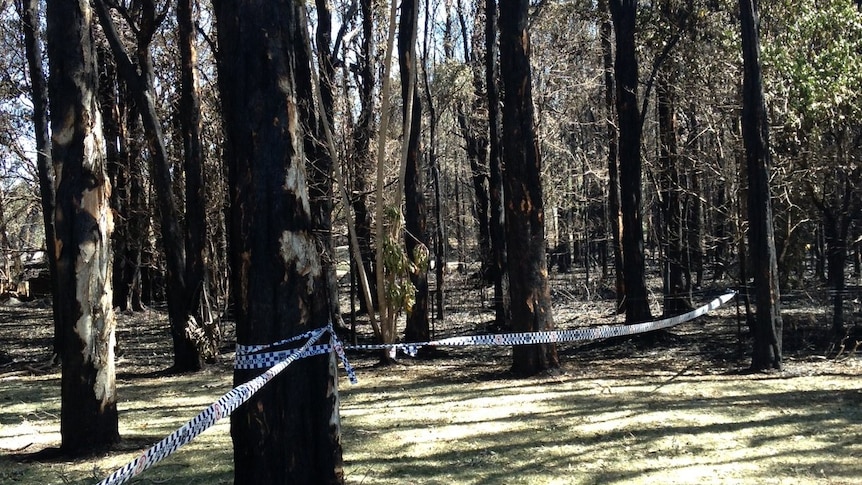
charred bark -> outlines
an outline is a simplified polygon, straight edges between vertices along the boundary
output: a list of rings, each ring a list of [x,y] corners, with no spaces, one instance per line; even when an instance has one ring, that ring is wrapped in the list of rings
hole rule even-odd
[[[52,159],[57,180],[55,222],[57,283],[56,303],[58,326],[63,334],[61,393],[61,451],[70,454],[80,454],[103,448],[119,441],[114,359],[115,321],[111,298],[111,248],[112,214],[109,206],[110,184],[107,177],[103,133],[97,103],[97,78],[96,55],[90,21],[91,14],[88,2],[82,0],[77,2],[49,2],[47,8],[47,45],[50,73],[49,83],[52,139]]]
[[[547,273],[544,231],[544,212],[541,181],[541,162],[534,126],[530,62],[530,47],[527,25],[529,2],[525,0],[501,0],[500,5],[500,41],[501,69],[504,88],[503,121],[503,144],[506,223],[507,248],[510,254],[517,254],[518,258],[509,258],[507,266],[510,282],[510,295],[513,329],[522,332],[550,330],[554,327]],[[513,372],[520,375],[530,375],[559,368],[559,363],[555,344],[528,345],[513,348]]]
[[[94,6],[118,66],[118,72],[134,96],[143,125],[152,161],[152,177],[159,203],[162,248],[165,254],[167,270],[167,300],[174,354],[174,363],[171,370],[177,372],[198,371],[202,365],[202,354],[200,350],[200,327],[189,310],[187,294],[185,240],[179,224],[177,205],[173,195],[171,167],[163,132],[155,105],[154,73],[149,46],[155,31],[164,18],[164,14],[155,12],[155,4],[151,1],[143,1],[136,40],[136,51],[137,63],[133,62],[122,43],[111,18],[111,14],[104,0],[95,0]]]
[[[756,316],[751,370],[757,371],[782,368],[782,321],[780,313],[778,278],[769,177],[770,164],[769,143],[769,130],[763,92],[760,58],[759,27],[757,0],[739,0],[742,47],[744,69],[743,81],[742,129],[748,177],[748,195],[749,241],[754,278],[756,303]]]
[[[510,322],[507,302],[507,255],[505,229],[504,188],[502,162],[501,118],[500,113],[500,98],[498,86],[499,67],[498,62],[497,27],[497,4],[495,0],[485,0],[485,46],[485,77],[488,107],[489,141],[489,202],[490,206],[489,233],[493,258],[491,268],[493,272],[494,291],[495,327],[499,329],[510,328]]]
[[[245,345],[270,343],[327,325],[329,314],[328,296],[316,241],[308,191],[299,93],[309,92],[308,66],[298,69],[297,48],[291,44],[304,37],[298,31],[306,28],[301,5],[291,1],[254,0],[250,1],[219,0],[214,2],[220,48],[217,57],[226,131],[226,153],[230,194],[230,229],[231,257],[238,344]],[[234,445],[235,484],[293,483],[300,484],[344,483],[336,375],[332,354],[298,360],[238,409],[231,418],[231,433]],[[235,383],[244,382],[259,374],[261,370],[234,370]]]
[[[620,203],[622,226],[621,239],[623,258],[623,271],[625,290],[626,323],[649,321],[651,317],[645,279],[645,266],[642,203],[642,173],[641,146],[642,124],[638,106],[638,95],[639,79],[635,40],[637,0],[610,0],[609,4],[615,31],[615,53],[616,103],[619,131],[619,159]]]
[[[411,116],[409,133],[405,133],[407,140],[407,149],[404,186],[405,198],[405,249],[414,269],[409,276],[415,290],[415,298],[411,309],[407,313],[405,337],[409,341],[430,341],[429,310],[429,297],[427,272],[429,256],[426,240],[426,208],[423,191],[424,183],[420,166],[420,148],[422,109],[419,92],[416,88],[418,79],[415,55],[415,48],[417,32],[418,0],[404,0],[401,5],[398,34],[398,55],[401,80],[403,108],[402,113],[404,117]],[[408,101],[412,96],[412,106]],[[410,113],[406,112],[410,106]]]

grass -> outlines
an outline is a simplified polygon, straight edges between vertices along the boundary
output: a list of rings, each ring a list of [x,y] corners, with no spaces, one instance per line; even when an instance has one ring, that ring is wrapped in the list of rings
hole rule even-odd
[[[361,382],[353,387],[341,379],[341,410],[346,481],[350,484],[713,484],[862,484],[862,359],[854,356],[840,362],[806,354],[789,354],[786,369],[780,373],[740,375],[745,358],[734,353],[732,344],[711,337],[732,334],[731,309],[724,314],[681,326],[670,340],[645,349],[626,344],[560,347],[565,374],[518,380],[508,376],[509,349],[455,349],[440,351],[433,360],[413,360],[391,368],[378,368],[372,355],[351,355]],[[115,452],[79,460],[35,460],[33,452],[59,444],[59,375],[54,368],[33,368],[33,356],[45,350],[14,346],[43,340],[51,325],[28,323],[25,318],[45,318],[23,309],[0,314],[0,484],[33,483],[95,483],[189,420],[230,388],[230,354],[223,355],[220,364],[195,375],[159,377],[139,358],[126,357],[118,363],[122,443]],[[232,453],[227,418],[131,483],[219,484],[232,482]],[[130,325],[138,339],[146,339],[141,326]],[[161,329],[158,319],[151,315],[149,328]],[[163,361],[156,354],[152,366]]]

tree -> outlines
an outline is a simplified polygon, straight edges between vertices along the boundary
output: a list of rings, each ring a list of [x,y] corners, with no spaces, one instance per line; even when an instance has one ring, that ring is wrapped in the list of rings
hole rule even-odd
[[[770,173],[769,130],[763,93],[760,59],[759,24],[757,0],[739,0],[744,71],[743,78],[742,128],[748,179],[748,194],[749,244],[751,248],[757,308],[751,370],[760,371],[772,368],[780,370],[782,363],[782,321],[780,313],[777,262],[776,258],[769,177]]]
[[[527,22],[529,4],[528,0],[501,0],[499,21],[501,68],[504,91],[503,116],[503,145],[506,222],[506,241],[509,254],[517,254],[518,258],[509,258],[507,266],[510,284],[509,288],[513,329],[522,332],[551,330],[553,322],[545,252],[544,223],[544,207],[540,177],[541,163],[534,127],[531,81],[530,50]],[[559,368],[559,363],[555,344],[526,345],[513,348],[513,372],[522,376]]]
[[[615,33],[615,59],[616,103],[619,139],[619,162],[620,204],[622,224],[621,238],[626,317],[628,323],[647,321],[651,318],[645,280],[645,268],[642,203],[642,171],[641,148],[642,122],[638,105],[638,95],[639,79],[635,40],[637,0],[610,0],[609,4]]]
[[[309,78],[297,76],[299,72],[310,72],[310,68],[297,69],[296,40],[306,38],[296,33],[307,26],[301,5],[291,1],[251,0],[244,1],[218,0],[214,4],[218,27],[218,72],[224,113],[230,198],[230,242],[238,345],[267,344],[327,325],[329,317],[329,297],[313,230],[315,225],[311,214],[301,128],[308,125],[297,105],[299,92],[308,92]],[[331,354],[298,360],[232,415],[231,432],[234,445],[235,483],[287,483],[310,484],[343,482],[336,370]],[[258,372],[251,370],[235,370],[234,382],[245,382]]]
[[[33,107],[33,124],[35,135],[36,159],[43,217],[45,244],[49,271],[52,287],[52,294],[56,294],[56,259],[50,255],[55,255],[55,234],[53,217],[55,208],[54,177],[50,156],[51,143],[48,131],[48,94],[43,64],[42,45],[39,33],[39,0],[23,0],[19,6],[22,28],[25,40],[25,47],[30,83],[31,96]],[[62,338],[63,334],[62,328],[55,326],[54,338],[54,355],[59,358],[63,348]],[[60,321],[57,317],[57,299],[52,299],[55,325],[59,325]]]
[[[119,440],[114,360],[115,324],[111,294],[111,248],[112,214],[108,203],[110,191],[106,170],[104,141],[97,103],[96,54],[90,20],[91,14],[89,2],[79,1],[50,1],[47,6],[47,49],[49,60],[49,89],[52,139],[52,160],[56,177],[56,207],[54,215],[57,242],[56,259],[56,326],[62,332],[61,425],[61,451],[72,454],[84,453],[110,445]]]
[[[499,328],[508,328],[510,324],[506,302],[508,275],[506,271],[507,257],[505,230],[504,186],[503,180],[500,99],[498,84],[499,68],[498,64],[497,21],[497,2],[493,0],[485,0],[485,76],[488,111],[489,134],[488,145],[490,224],[489,232],[493,254],[492,266],[494,286],[495,325]]]
[[[618,129],[615,119],[616,96],[614,74],[614,55],[612,41],[613,26],[611,20],[607,17],[609,5],[607,0],[598,0],[599,11],[603,18],[600,25],[604,92],[604,101],[606,117],[608,180],[608,219],[611,236],[610,240],[614,259],[614,276],[617,312],[625,312],[625,282],[623,274],[622,227],[621,223],[620,202],[618,146]]]
[[[426,341],[430,340],[429,315],[429,296],[427,270],[430,255],[426,243],[426,206],[424,198],[424,179],[420,165],[420,148],[422,109],[417,83],[418,79],[415,52],[419,4],[418,0],[407,0],[401,3],[398,36],[398,54],[400,70],[403,106],[402,113],[405,120],[404,126],[410,128],[403,133],[406,140],[406,151],[404,161],[405,225],[404,238],[405,248],[411,263],[410,279],[415,291],[414,301],[407,314],[407,322],[405,336],[408,341]],[[410,117],[410,123],[405,122]]]

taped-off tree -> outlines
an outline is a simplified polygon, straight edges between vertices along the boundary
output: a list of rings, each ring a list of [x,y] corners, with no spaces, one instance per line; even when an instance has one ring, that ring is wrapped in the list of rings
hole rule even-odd
[[[313,126],[301,117],[297,94],[310,92],[307,66],[299,70],[296,42],[307,42],[306,23],[301,5],[291,1],[218,1],[214,2],[219,37],[218,65],[226,134],[225,154],[228,167],[230,198],[230,244],[238,345],[269,344],[328,324],[329,312],[328,294],[315,237],[307,181],[302,126]],[[234,447],[235,483],[265,484],[280,483],[313,484],[343,482],[342,459],[335,362],[330,354],[298,360],[231,415],[231,431]],[[236,369],[234,376],[236,385],[248,381],[261,371]]]

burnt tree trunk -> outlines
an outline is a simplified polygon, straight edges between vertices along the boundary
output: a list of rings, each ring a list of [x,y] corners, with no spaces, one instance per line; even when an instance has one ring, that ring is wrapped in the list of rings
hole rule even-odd
[[[335,72],[330,44],[332,39],[332,20],[329,2],[325,0],[315,0],[317,12],[316,42],[321,96],[324,112],[319,114],[316,130],[319,135],[321,152],[311,166],[310,196],[318,243],[322,249],[322,260],[326,283],[330,296],[330,320],[338,327],[344,326],[338,299],[339,291],[336,266],[335,248],[332,229],[332,214],[334,202],[334,164],[327,147],[322,142],[326,137],[322,123],[325,116],[328,126],[333,127],[333,96]]]
[[[194,340],[201,358],[212,359],[218,353],[218,345],[221,339],[219,326],[212,315],[209,300],[209,280],[206,262],[207,235],[206,190],[204,171],[204,153],[201,140],[202,133],[201,108],[197,78],[197,52],[195,44],[194,0],[179,0],[176,9],[180,58],[180,95],[178,111],[182,140],[184,160],[185,198],[185,295],[186,315],[198,323],[189,325],[203,333]],[[195,370],[194,362],[190,362],[190,370]]]
[[[112,214],[109,206],[110,186],[107,177],[103,135],[97,103],[97,68],[89,2],[79,1],[49,2],[47,8],[47,46],[50,74],[49,83],[52,141],[52,159],[57,180],[55,223],[57,284],[56,303],[58,326],[63,334],[60,431],[62,451],[69,454],[79,454],[103,448],[119,441],[114,355],[116,321],[112,308],[110,239],[112,228]]]
[[[57,295],[56,281],[55,239],[54,216],[55,201],[54,176],[50,158],[51,142],[48,130],[48,92],[42,61],[42,45],[39,34],[39,0],[23,0],[20,13],[30,82],[30,94],[33,107],[33,121],[36,152],[36,160],[44,228],[46,256],[51,283],[52,295]],[[57,317],[57,298],[52,298],[52,306],[55,325],[53,351],[57,359],[62,354],[63,344],[62,339],[63,331],[57,325],[60,321]]]
[[[608,175],[608,218],[611,236],[610,240],[613,252],[616,305],[617,314],[625,311],[625,287],[623,274],[622,229],[620,202],[618,151],[618,132],[615,116],[616,112],[615,108],[616,98],[614,74],[614,57],[612,40],[613,32],[613,26],[609,16],[608,0],[599,0],[599,10],[604,17],[601,24],[601,38],[606,119]]]
[[[638,106],[638,67],[635,40],[637,0],[610,0],[609,6],[615,31],[616,49],[615,63],[616,103],[619,131],[619,162],[620,202],[622,228],[621,237],[625,297],[626,323],[649,321],[651,317],[645,279],[645,268],[642,199],[642,173],[641,146],[642,124]]]
[[[769,180],[770,161],[769,146],[769,132],[762,86],[760,61],[759,26],[757,0],[739,0],[744,71],[743,78],[742,129],[748,177],[748,197],[749,241],[754,278],[756,302],[756,316],[751,370],[760,371],[772,368],[780,369],[782,365],[782,321],[780,313],[778,275]]]
[[[430,341],[427,263],[430,259],[426,242],[426,206],[423,193],[424,183],[420,166],[420,148],[422,109],[417,83],[418,79],[415,55],[419,1],[415,0],[404,0],[401,5],[398,34],[398,53],[402,93],[403,117],[411,116],[410,131],[403,136],[408,137],[404,187],[405,195],[405,228],[404,235],[406,252],[415,269],[410,275],[410,279],[415,289],[415,298],[412,308],[407,313],[405,337],[408,341]],[[411,112],[407,113],[409,97],[413,96]]]
[[[428,74],[429,69],[423,69],[427,109],[429,114],[429,145],[427,150],[434,194],[434,209],[435,217],[434,240],[436,266],[434,267],[436,284],[436,319],[443,320],[445,312],[445,296],[446,288],[444,271],[446,267],[446,235],[443,214],[444,206],[441,194],[440,165],[438,158],[437,141],[438,114],[431,91],[431,86]],[[431,34],[429,28],[431,17],[431,0],[426,0],[426,5],[424,23],[425,37],[423,43],[423,65],[429,65],[428,41]]]
[[[530,47],[527,25],[529,2],[525,0],[501,0],[500,5],[500,40],[501,70],[504,87],[503,126],[503,144],[507,250],[511,254],[517,254],[518,258],[509,258],[507,266],[510,284],[509,288],[513,329],[520,332],[545,331],[554,328],[546,261],[542,188],[540,179],[541,163],[535,131],[531,88]],[[559,364],[555,343],[524,346],[514,346],[512,371],[519,375],[530,375],[558,368]]]
[[[488,106],[489,144],[489,226],[489,233],[493,258],[492,270],[493,274],[494,290],[495,327],[501,330],[510,326],[507,298],[507,255],[505,229],[504,186],[503,178],[500,103],[498,84],[499,67],[498,62],[497,27],[497,5],[495,0],[485,0],[486,21],[485,26],[485,68],[485,77]]]
[[[308,50],[308,46],[292,46],[306,27],[301,5],[291,1],[254,0],[250,1],[219,0],[214,3],[220,49],[217,58],[226,132],[225,148],[230,194],[230,229],[231,257],[238,345],[267,344],[327,325],[329,317],[329,297],[316,243],[307,183],[299,93],[310,91],[307,66],[297,70],[297,49]],[[285,483],[306,484],[339,483],[344,482],[336,374],[331,354],[297,360],[234,413],[231,419],[236,484],[264,484]],[[259,375],[261,370],[234,370],[234,381],[238,384]]]

